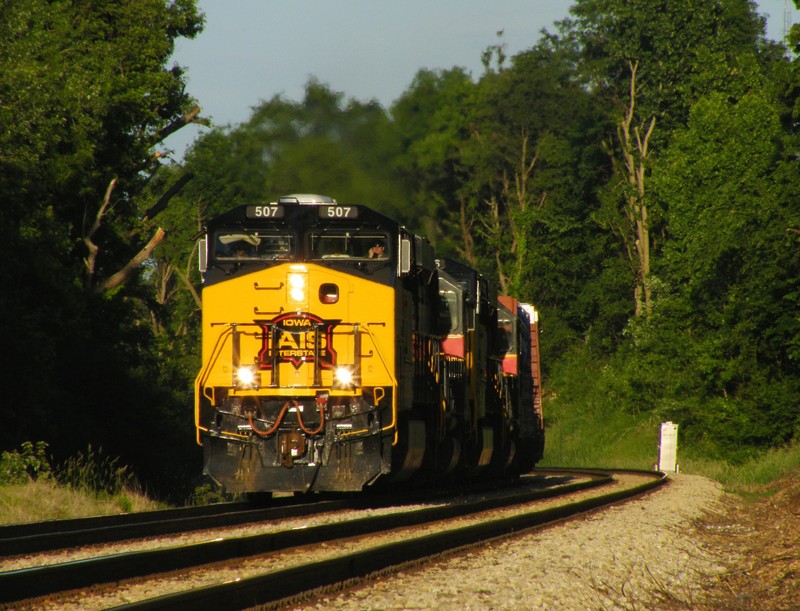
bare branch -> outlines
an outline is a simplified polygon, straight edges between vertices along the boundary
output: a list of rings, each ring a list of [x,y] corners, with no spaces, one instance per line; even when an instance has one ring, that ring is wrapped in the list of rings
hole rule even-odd
[[[146,211],[144,215],[143,221],[147,221],[153,219],[156,215],[164,210],[167,206],[172,197],[179,193],[184,186],[194,177],[194,173],[188,172],[179,179],[159,198],[157,202]]]
[[[195,303],[199,309],[202,305],[201,297],[194,286],[191,282],[188,275],[181,270],[175,268],[174,272],[189,291],[193,298]]]
[[[463,252],[465,260],[471,265],[475,266],[476,262],[476,258],[474,250],[474,241],[472,235],[472,227],[475,220],[468,220],[466,207],[466,203],[463,197],[459,197],[459,222],[462,236]]]
[[[84,260],[84,264],[87,270],[86,283],[87,287],[91,286],[95,273],[96,261],[99,250],[99,248],[93,240],[94,236],[101,226],[103,218],[110,205],[111,196],[118,180],[116,177],[109,182],[104,198],[91,227],[83,236],[83,241],[87,248],[88,253]]]
[[[612,146],[605,146],[611,156],[613,169],[620,178],[621,183],[625,185],[622,196],[622,211],[630,226],[622,235],[626,254],[635,271],[635,306],[637,316],[642,313],[642,303],[645,311],[649,316],[651,298],[648,278],[650,271],[650,253],[649,214],[646,197],[645,182],[650,140],[656,124],[655,116],[651,118],[645,131],[644,124],[632,127],[636,113],[636,76],[639,62],[629,62],[630,75],[629,98],[628,103],[617,126],[617,136],[624,169],[616,161]]]
[[[165,231],[159,227],[151,239],[123,268],[96,286],[94,290],[95,294],[101,294],[116,289],[127,281],[136,271],[146,259],[150,257],[156,246],[162,241],[165,236]]]
[[[180,129],[191,123],[210,126],[210,120],[197,117],[201,111],[201,106],[196,105],[182,116],[166,126],[155,135],[154,142],[156,143],[161,142]]]

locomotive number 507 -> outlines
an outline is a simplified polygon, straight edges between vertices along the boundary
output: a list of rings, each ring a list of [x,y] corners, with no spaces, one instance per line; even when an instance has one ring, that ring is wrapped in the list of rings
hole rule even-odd
[[[334,218],[351,219],[358,218],[358,208],[354,206],[348,206],[335,205],[331,206],[321,206],[319,209],[319,218]]]
[[[247,218],[252,218],[256,219],[265,218],[284,218],[284,207],[280,205],[251,205],[247,206],[246,213]]]

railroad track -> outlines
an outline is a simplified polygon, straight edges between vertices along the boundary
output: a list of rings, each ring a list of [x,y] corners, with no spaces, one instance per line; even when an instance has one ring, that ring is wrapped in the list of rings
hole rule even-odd
[[[294,498],[274,499],[268,507],[258,507],[249,502],[227,503],[206,506],[171,509],[145,512],[23,524],[0,526],[0,556],[29,554],[71,547],[100,544],[206,529],[307,515],[315,513],[355,507],[362,503],[357,499],[332,499],[319,502],[299,502]]]
[[[213,580],[225,564],[242,567],[245,558],[271,554],[270,559],[260,563],[279,567],[269,572],[130,603],[123,608],[142,609],[241,608],[300,596],[305,592],[363,577],[371,573],[419,561],[432,556],[547,524],[646,492],[664,481],[663,473],[635,472],[639,483],[609,492],[599,491],[585,499],[568,501],[546,509],[526,505],[550,497],[572,494],[612,483],[613,477],[608,472],[588,471],[548,471],[550,478],[583,477],[581,481],[552,488],[526,490],[410,511],[358,518],[338,523],[145,551],[120,554],[27,569],[0,573],[0,602],[9,603],[102,584],[140,578],[145,575],[182,571],[205,564]],[[313,559],[311,550],[334,549],[325,559]],[[401,532],[400,539],[387,542],[380,533]],[[413,531],[424,527],[429,531],[419,535]],[[39,604],[32,599],[27,606],[33,607]]]
[[[374,494],[323,494],[306,497],[280,497],[262,502],[236,502],[133,513],[0,526],[0,557],[37,553],[72,547],[101,544],[201,530],[312,515],[325,512],[431,500],[431,494],[410,491],[402,494],[381,492]],[[453,490],[440,490],[441,495],[454,494]],[[490,490],[502,484],[484,484]]]

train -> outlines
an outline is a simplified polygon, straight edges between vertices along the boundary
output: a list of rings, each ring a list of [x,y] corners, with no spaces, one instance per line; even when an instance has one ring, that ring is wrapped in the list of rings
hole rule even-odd
[[[203,473],[229,494],[355,492],[387,485],[427,485],[484,478],[512,477],[529,472],[542,457],[544,446],[538,314],[533,306],[497,293],[482,274],[455,259],[436,256],[430,241],[369,206],[341,204],[329,196],[296,193],[261,204],[241,205],[206,221],[198,238],[202,291],[202,361],[195,383],[194,416],[197,442],[203,448]]]

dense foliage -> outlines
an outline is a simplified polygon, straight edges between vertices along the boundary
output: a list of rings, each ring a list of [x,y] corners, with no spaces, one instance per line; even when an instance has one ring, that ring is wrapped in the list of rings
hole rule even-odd
[[[147,255],[146,246],[160,236],[154,224],[142,221],[140,193],[156,167],[154,146],[189,112],[194,103],[184,90],[183,69],[169,64],[176,37],[193,37],[203,28],[193,0],[80,0],[4,0],[0,5],[0,241],[3,263],[0,267],[0,335],[3,339],[2,398],[4,425],[0,434],[0,447],[10,448],[27,439],[45,439],[61,458],[92,443],[109,449],[140,467],[145,477],[162,473],[165,459],[179,465],[186,463],[188,426],[177,430],[177,397],[182,405],[190,383],[161,384],[159,360],[147,322],[151,288],[145,276],[136,277],[136,257]],[[159,452],[142,452],[140,440],[156,436]]]
[[[172,130],[197,117],[180,68],[169,64],[175,38],[197,36],[203,23],[192,0],[61,1],[5,0],[0,11],[0,241],[5,263],[0,272],[0,331],[10,363],[3,369],[5,418],[0,447],[15,447],[25,439],[47,439],[53,450],[66,456],[91,443],[115,453],[161,490],[199,473],[199,458],[192,444],[190,391],[198,360],[199,281],[193,239],[204,218],[242,203],[258,202],[291,192],[317,192],[377,207],[429,237],[439,251],[475,265],[507,292],[536,303],[542,311],[544,362],[549,371],[584,369],[582,397],[592,396],[591,414],[613,413],[679,421],[686,441],[707,455],[735,460],[800,437],[800,159],[797,154],[800,111],[800,27],[791,32],[788,49],[764,38],[764,23],[750,0],[686,0],[660,4],[644,0],[575,0],[571,16],[515,57],[506,56],[501,38],[485,50],[483,74],[422,70],[391,108],[353,100],[312,79],[299,102],[277,97],[261,103],[243,125],[207,130],[180,163],[161,164],[159,142]]]

